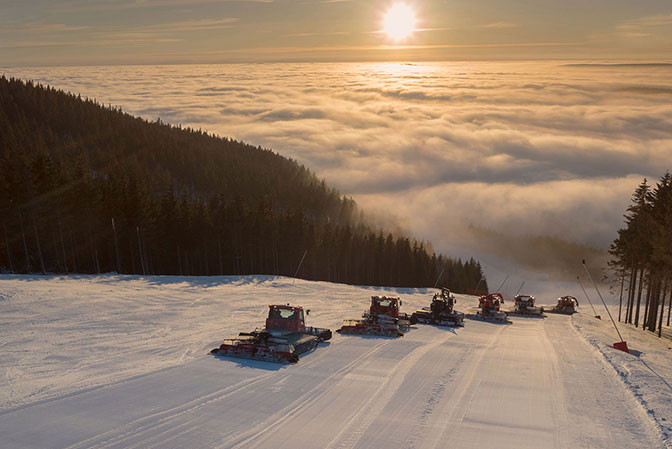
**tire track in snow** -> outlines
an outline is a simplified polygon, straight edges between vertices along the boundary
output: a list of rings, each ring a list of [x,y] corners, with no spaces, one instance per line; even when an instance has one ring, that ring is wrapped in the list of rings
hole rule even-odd
[[[469,355],[469,350],[464,348],[457,356],[449,371],[442,375],[439,380],[434,386],[428,397],[424,400],[424,406],[420,416],[417,421],[419,425],[414,427],[411,432],[404,441],[403,446],[408,449],[415,449],[424,439],[428,433],[428,429],[431,429],[434,422],[438,419],[440,419],[441,413],[437,413],[442,409],[442,403],[444,403],[444,396],[448,387],[454,380],[459,368]]]
[[[395,340],[388,339],[371,348],[349,363],[333,373],[310,390],[282,409],[236,438],[218,444],[215,448],[220,449],[226,448],[237,449],[243,448],[250,449],[257,447],[264,442],[267,438],[271,437],[270,433],[285,422],[320,400],[337,385],[339,380],[348,372],[359,365],[362,360],[370,357]]]
[[[440,431],[434,434],[429,434],[419,447],[422,449],[442,449],[446,447],[450,447],[459,427],[463,421],[465,415],[469,405],[479,390],[481,382],[480,377],[476,383],[474,379],[486,354],[496,343],[500,335],[509,326],[503,325],[497,325],[499,330],[490,334],[490,337],[471,362],[467,370],[455,386],[455,391],[458,392],[454,400],[452,395],[444,400],[445,406],[441,408],[451,407],[447,417],[443,418],[445,415],[442,411],[437,414],[442,417],[444,424],[440,427]],[[456,418],[461,413],[458,426],[453,426]],[[447,435],[449,428],[452,434]]]
[[[165,447],[167,443],[189,433],[197,431],[208,423],[195,424],[194,422],[202,417],[197,416],[189,420],[173,423],[174,419],[183,417],[187,414],[183,413],[168,418],[166,422],[150,430],[155,431],[160,427],[165,428],[157,433],[153,432],[146,438],[130,445],[123,445],[124,449],[144,449],[161,448]],[[325,356],[325,352],[318,352],[315,357],[303,362],[303,368],[307,368],[319,364]],[[293,375],[289,366],[286,372],[275,380],[274,384],[281,384]],[[261,381],[267,380],[275,375],[272,373],[259,380]],[[141,435],[133,435],[128,439],[137,438]],[[231,394],[227,395],[227,398],[238,392],[235,391]],[[215,440],[210,444],[218,444]],[[191,413],[197,409],[186,412]],[[262,434],[259,432],[255,437]],[[246,384],[245,388],[249,387]]]
[[[72,449],[122,447],[126,449],[164,447],[170,441],[192,432],[197,432],[205,423],[195,424],[195,421],[204,418],[198,415],[190,419],[185,418],[204,407],[228,398],[245,389],[248,389],[274,377],[276,383],[282,383],[293,374],[289,367],[281,376],[274,372],[243,381],[194,400],[180,406],[158,412],[135,420],[115,429],[98,435],[70,446],[66,449]],[[321,398],[329,390],[322,388],[325,384],[338,377],[392,341],[386,340],[367,351],[337,372],[333,373],[308,392],[242,435],[238,433],[225,443],[213,441],[211,447],[248,447],[255,440],[261,438],[275,427]],[[315,357],[303,362],[303,368],[309,368],[320,363],[326,354],[316,353]],[[314,392],[324,390],[322,394],[314,397]],[[120,434],[119,429],[123,430]]]
[[[266,374],[239,382],[175,407],[141,417],[111,430],[96,435],[69,446],[65,449],[103,448],[123,442],[139,434],[153,430],[164,425],[169,421],[179,416],[192,412],[205,405],[222,400],[242,389],[251,387],[269,377],[273,376],[274,372]]]
[[[558,353],[549,336],[549,327],[544,320],[543,325],[542,342],[544,349],[543,353],[546,360],[550,363],[551,369],[551,391],[553,398],[553,413],[555,420],[553,427],[554,443],[554,447],[559,448],[571,447],[568,435],[571,431],[570,420],[567,410],[564,393],[562,389],[563,382],[558,361]]]
[[[250,388],[270,378],[278,375],[274,372],[248,379],[201,397],[180,406],[165,410],[139,418],[120,427],[127,430],[120,434],[114,435],[121,428],[116,428],[98,436],[78,443],[65,449],[104,448],[118,446],[128,449],[136,448],[149,449],[153,447],[162,447],[166,442],[176,438],[183,434],[181,430],[186,428],[190,431],[194,431],[201,427],[193,425],[193,419],[176,423],[174,421],[193,413],[203,407],[228,398],[244,389]],[[324,355],[320,357],[304,362],[304,367],[317,364]],[[88,440],[94,441],[102,435],[111,435],[104,441],[91,445]],[[291,368],[279,378],[278,382],[281,382],[291,375]],[[171,438],[163,439],[159,438],[170,434]],[[140,439],[135,443],[130,442],[135,439]],[[149,435],[143,440],[142,435]]]
[[[393,370],[370,398],[353,413],[341,430],[325,449],[349,449],[355,446],[373,422],[379,415],[398,390],[417,361],[430,351],[446,342],[455,335],[447,331],[442,337],[436,339],[430,343],[420,346],[400,360]]]

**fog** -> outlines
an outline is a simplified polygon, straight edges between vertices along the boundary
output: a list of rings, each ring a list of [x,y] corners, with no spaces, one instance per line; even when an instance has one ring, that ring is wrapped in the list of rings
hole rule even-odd
[[[3,69],[5,75],[34,80],[118,106],[133,114],[191,127],[267,147],[303,163],[343,193],[353,197],[368,214],[388,223],[395,222],[418,238],[431,240],[435,250],[463,257],[479,253],[493,272],[506,270],[504,260],[516,260],[493,250],[490,258],[486,245],[475,245],[469,225],[497,231],[501,239],[547,235],[605,250],[614,238],[635,186],[645,177],[655,180],[672,167],[672,65],[570,65],[559,62],[533,63],[482,63],[396,63],[252,64]]]

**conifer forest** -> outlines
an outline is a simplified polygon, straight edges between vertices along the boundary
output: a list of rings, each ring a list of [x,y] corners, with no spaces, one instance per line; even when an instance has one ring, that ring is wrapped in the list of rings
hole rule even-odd
[[[620,291],[621,307],[618,319],[661,335],[664,324],[669,326],[672,309],[672,175],[668,172],[652,187],[645,178],[634,192],[631,203],[625,216],[625,227],[618,230],[618,236],[611,245],[610,253],[612,257],[610,264],[617,280],[617,287]]]
[[[488,289],[479,263],[473,259],[463,261],[432,253],[430,244],[371,226],[352,198],[341,195],[304,166],[273,151],[196,130],[133,117],[118,108],[30,82],[2,77],[0,84],[0,271],[16,273],[100,273],[210,275],[270,274],[361,285],[412,287],[432,287],[440,276],[439,284],[460,292]],[[642,259],[636,259],[636,267],[623,263],[629,274],[646,272],[648,285],[669,284]]]

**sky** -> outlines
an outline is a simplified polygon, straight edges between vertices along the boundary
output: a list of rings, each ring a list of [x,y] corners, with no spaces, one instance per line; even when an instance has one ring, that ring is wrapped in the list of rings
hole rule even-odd
[[[669,59],[672,52],[672,4],[667,0],[564,0],[511,0],[504,2],[500,0],[404,0],[415,14],[414,32],[405,39],[396,40],[383,32],[385,15],[397,0],[1,0],[0,5],[0,65],[10,67],[72,65],[158,64],[290,61],[410,61],[564,59]]]

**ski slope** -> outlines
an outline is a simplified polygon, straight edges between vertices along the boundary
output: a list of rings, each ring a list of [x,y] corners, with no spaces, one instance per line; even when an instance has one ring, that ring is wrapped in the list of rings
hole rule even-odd
[[[514,317],[512,326],[465,320],[465,328],[451,329],[417,324],[401,339],[336,335],[292,366],[247,360],[216,358],[207,353],[224,338],[263,324],[268,303],[290,303],[312,309],[306,324],[336,329],[344,318],[357,318],[367,306],[369,295],[389,293],[403,297],[402,312],[429,304],[432,295],[427,290],[379,289],[269,277],[146,277],[109,275],[72,277],[0,276],[0,432],[3,448],[404,448],[615,448],[668,448],[668,437],[600,352],[600,348],[581,335],[591,330],[585,323],[578,330],[570,316],[552,315],[546,319]],[[458,295],[458,310],[475,307],[476,298]],[[664,409],[658,413],[658,422],[672,419]]]

